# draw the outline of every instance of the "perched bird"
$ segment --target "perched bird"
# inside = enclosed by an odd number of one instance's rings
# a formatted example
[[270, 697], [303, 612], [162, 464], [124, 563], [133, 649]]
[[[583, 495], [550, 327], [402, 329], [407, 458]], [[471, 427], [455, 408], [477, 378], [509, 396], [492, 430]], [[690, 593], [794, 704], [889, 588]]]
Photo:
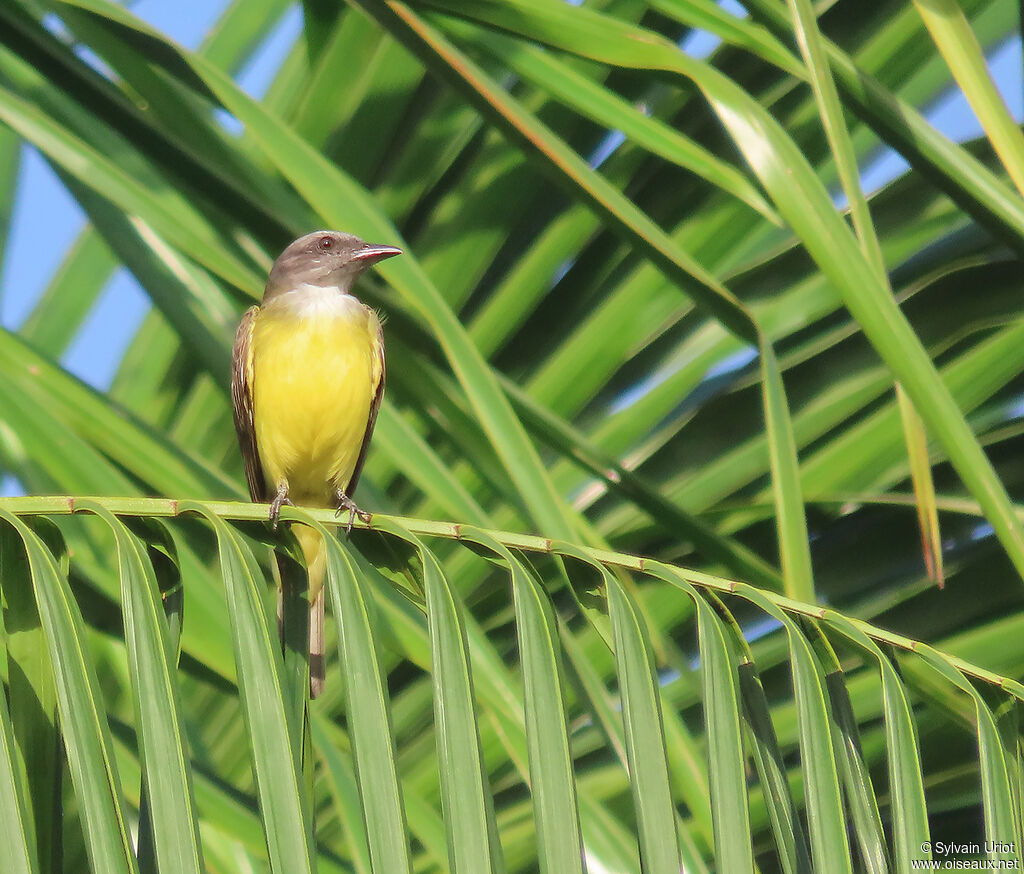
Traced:
[[[270, 519], [276, 527], [282, 504], [336, 508], [349, 513], [348, 529], [356, 516], [370, 518], [352, 500], [382, 399], [385, 380], [384, 344], [379, 316], [351, 294], [352, 285], [364, 271], [381, 260], [402, 253], [394, 246], [368, 244], [352, 234], [318, 230], [291, 242], [272, 267], [260, 306], [251, 307], [244, 315], [236, 335], [232, 364], [232, 395], [234, 419], [252, 501], [270, 502]], [[324, 681], [323, 646], [325, 548], [317, 531], [297, 523], [293, 528], [307, 565], [310, 612], [310, 691], [313, 698], [322, 691]]]

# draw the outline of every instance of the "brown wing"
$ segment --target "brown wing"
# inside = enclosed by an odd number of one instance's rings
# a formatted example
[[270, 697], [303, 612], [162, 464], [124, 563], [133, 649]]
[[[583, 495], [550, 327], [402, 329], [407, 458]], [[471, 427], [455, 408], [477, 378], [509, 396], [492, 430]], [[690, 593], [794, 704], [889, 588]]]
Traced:
[[[346, 490], [346, 494], [351, 498], [354, 492], [364, 464], [384, 393], [386, 371], [384, 345], [382, 328], [378, 319], [377, 326], [376, 352], [379, 369], [379, 374], [373, 398], [370, 407], [367, 425], [360, 451], [356, 464]], [[376, 314], [371, 310], [372, 315], [376, 318]]]
[[232, 356], [232, 369], [231, 390], [235, 428], [244, 463], [245, 473], [251, 498], [255, 503], [269, 500], [263, 471], [259, 457], [255, 433], [252, 382], [251, 340], [255, 319], [260, 307], [254, 306], [247, 310], [243, 316], [236, 335]]

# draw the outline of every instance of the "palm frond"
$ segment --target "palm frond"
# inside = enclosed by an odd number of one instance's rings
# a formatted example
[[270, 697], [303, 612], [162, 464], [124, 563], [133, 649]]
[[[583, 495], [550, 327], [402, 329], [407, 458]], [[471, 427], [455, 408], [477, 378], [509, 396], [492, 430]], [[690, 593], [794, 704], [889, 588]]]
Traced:
[[[448, 2], [232, 0], [200, 47], [186, 48], [110, 0], [4, 0], [0, 11], [0, 259], [51, 244], [46, 227], [18, 237], [22, 146], [36, 150], [81, 207], [87, 222], [21, 323], [0, 328], [0, 468], [6, 488], [42, 497], [0, 497], [0, 578], [5, 699], [0, 704], [0, 822], [13, 870], [630, 871], [910, 871], [931, 839], [1021, 861], [1020, 627], [1022, 382], [1020, 136], [984, 62], [1020, 36], [1014, 0], [831, 2], [745, 0], [746, 16], [710, 0]], [[331, 679], [326, 695], [306, 709], [301, 633], [277, 646], [266, 547], [288, 554], [288, 537], [267, 532], [264, 508], [228, 502], [245, 494], [227, 396], [230, 336], [275, 256], [293, 236], [326, 225], [401, 244], [406, 253], [359, 289], [387, 318], [388, 393], [359, 493], [374, 523], [330, 547]], [[71, 372], [68, 351], [110, 318], [111, 277], [129, 272], [151, 304], [106, 390]], [[958, 143], [934, 127], [934, 103], [961, 88], [985, 136]], [[263, 97], [240, 86], [280, 22], [297, 33]], [[870, 179], [898, 154], [905, 169], [878, 191]], [[24, 293], [16, 278], [0, 289], [4, 310]], [[297, 512], [289, 518], [330, 526], [329, 514]]]

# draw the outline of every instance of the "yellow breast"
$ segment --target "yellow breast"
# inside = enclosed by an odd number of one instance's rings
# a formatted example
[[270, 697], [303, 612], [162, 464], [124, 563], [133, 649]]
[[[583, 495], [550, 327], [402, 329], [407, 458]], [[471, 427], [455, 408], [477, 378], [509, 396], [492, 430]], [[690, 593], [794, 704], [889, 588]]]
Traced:
[[272, 300], [256, 317], [251, 341], [254, 421], [258, 451], [270, 492], [275, 492], [282, 481], [287, 483], [291, 500], [297, 504], [332, 506], [335, 489], [346, 489], [354, 471], [368, 423], [370, 406], [379, 382], [378, 343], [379, 322], [374, 312], [350, 296], [336, 290], [306, 286]]

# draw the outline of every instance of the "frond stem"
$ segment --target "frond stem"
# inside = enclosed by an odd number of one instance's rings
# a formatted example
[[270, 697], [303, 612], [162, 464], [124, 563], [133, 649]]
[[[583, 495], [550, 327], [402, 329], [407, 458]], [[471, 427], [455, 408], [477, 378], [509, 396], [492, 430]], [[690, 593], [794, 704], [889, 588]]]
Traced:
[[[113, 514], [121, 516], [174, 517], [189, 513], [189, 506], [200, 502], [211, 513], [230, 521], [268, 522], [270, 505], [237, 502], [177, 500], [158, 498], [57, 496], [26, 496], [22, 497], [0, 497], [0, 508], [18, 516], [75, 514], [77, 504], [88, 502], [101, 505]], [[407, 517], [372, 514], [368, 522], [356, 517], [353, 527], [374, 530], [377, 518], [402, 527], [419, 536], [462, 540], [462, 524]], [[1024, 702], [1024, 685], [947, 653], [941, 655], [957, 670], [982, 682], [999, 687]], [[507, 531], [490, 530], [489, 535], [507, 548], [547, 554], [560, 554], [559, 542], [549, 538]], [[643, 573], [662, 563], [645, 557], [576, 545], [575, 549], [582, 550], [600, 563]], [[823, 621], [836, 612], [820, 606], [801, 602], [768, 590], [756, 590], [788, 613]], [[856, 618], [845, 617], [873, 640], [907, 652], [914, 652], [921, 644], [914, 639], [879, 628]], [[691, 584], [713, 591], [734, 594], [748, 585], [683, 567], [673, 566]], [[281, 507], [281, 519], [299, 521], [306, 515], [324, 524], [335, 524], [334, 510]]]

